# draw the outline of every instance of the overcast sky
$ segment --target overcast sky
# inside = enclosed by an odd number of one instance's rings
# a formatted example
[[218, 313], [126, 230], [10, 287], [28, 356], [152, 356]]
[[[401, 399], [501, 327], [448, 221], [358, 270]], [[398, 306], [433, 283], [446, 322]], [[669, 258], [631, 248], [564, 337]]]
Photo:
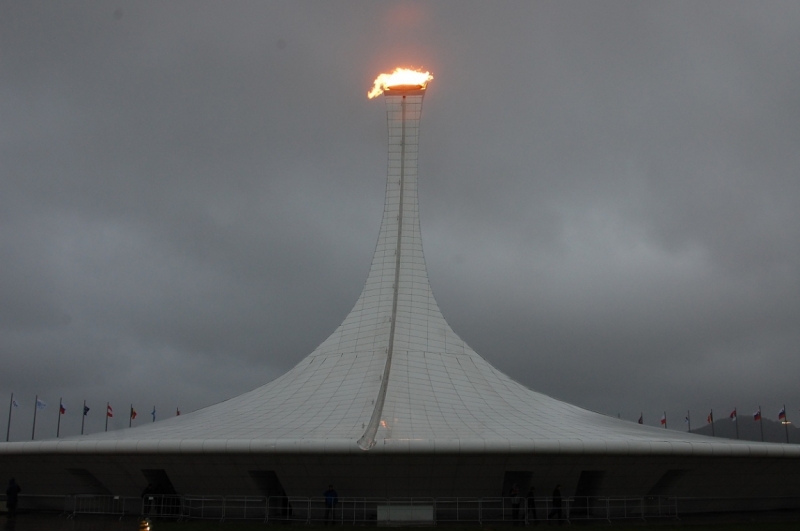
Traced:
[[103, 430], [105, 401], [116, 411], [109, 428], [125, 427], [131, 402], [145, 423], [154, 404], [159, 418], [207, 406], [266, 383], [288, 370], [334, 331], [353, 306], [366, 279], [381, 220], [386, 170], [386, 118], [383, 102], [365, 98], [375, 76], [399, 65], [425, 68], [434, 75], [424, 102], [419, 161], [422, 232], [432, 289], [452, 328], [489, 362], [531, 388], [592, 410], [656, 425], [666, 409], [671, 428], [682, 429], [687, 408], [698, 426], [712, 407], [720, 418], [737, 406], [742, 416], [762, 406], [765, 418], [775, 418], [782, 404], [800, 422], [800, 6], [799, 2], [576, 2], [144, 2], [0, 2], [0, 421], [5, 421], [10, 394], [19, 402], [12, 419], [12, 440], [29, 439], [36, 393], [49, 405], [37, 419], [36, 439], [55, 437], [59, 396], [67, 407], [61, 435], [79, 434], [81, 402], [90, 406], [86, 432]]

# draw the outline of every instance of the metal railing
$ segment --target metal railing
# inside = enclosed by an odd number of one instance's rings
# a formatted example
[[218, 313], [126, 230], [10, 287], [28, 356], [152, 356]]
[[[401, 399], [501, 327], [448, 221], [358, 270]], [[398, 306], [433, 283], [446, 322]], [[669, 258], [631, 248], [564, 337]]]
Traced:
[[181, 520], [245, 520], [272, 523], [320, 524], [430, 523], [529, 524], [548, 521], [576, 522], [581, 521], [606, 521], [632, 519], [647, 520], [661, 518], [676, 519], [685, 514], [773, 511], [789, 509], [800, 510], [800, 497], [748, 499], [720, 498], [681, 498], [661, 496], [637, 497], [564, 497], [560, 505], [555, 505], [550, 497], [523, 498], [467, 498], [453, 497], [431, 498], [364, 498], [343, 497], [332, 507], [327, 505], [324, 497], [271, 497], [183, 495], [148, 495], [144, 497], [131, 497], [107, 495], [79, 495], [53, 496], [19, 495], [19, 510], [59, 513], [71, 518], [83, 515], [102, 515], [122, 518], [126, 516], [134, 517], [167, 518]]

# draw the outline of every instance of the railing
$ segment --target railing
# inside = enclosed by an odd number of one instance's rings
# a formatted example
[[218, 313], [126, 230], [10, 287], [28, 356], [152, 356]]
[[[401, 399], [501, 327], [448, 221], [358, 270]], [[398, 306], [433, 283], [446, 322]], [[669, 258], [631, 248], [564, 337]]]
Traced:
[[128, 516], [177, 519], [230, 520], [246, 520], [270, 523], [322, 524], [428, 523], [530, 524], [548, 521], [574, 522], [583, 521], [606, 521], [630, 519], [646, 520], [660, 518], [678, 519], [679, 514], [714, 514], [750, 511], [800, 510], [800, 497], [747, 499], [721, 498], [681, 498], [660, 496], [640, 497], [563, 497], [561, 505], [555, 505], [551, 497], [521, 498], [365, 498], [342, 497], [333, 507], [327, 506], [324, 497], [269, 497], [178, 495], [148, 495], [142, 497], [87, 495], [51, 496], [19, 495], [19, 510], [59, 513], [71, 518], [83, 515], [102, 515], [122, 518]]

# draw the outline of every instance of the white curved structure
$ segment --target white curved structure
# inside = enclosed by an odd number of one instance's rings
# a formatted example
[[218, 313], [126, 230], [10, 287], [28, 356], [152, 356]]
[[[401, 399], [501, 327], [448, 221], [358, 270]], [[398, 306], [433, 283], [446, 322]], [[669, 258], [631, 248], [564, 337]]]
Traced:
[[[406, 87], [385, 93], [389, 128], [389, 160], [384, 215], [367, 282], [351, 313], [329, 338], [286, 374], [260, 388], [199, 411], [131, 429], [58, 440], [0, 444], [0, 475], [18, 475], [26, 485], [48, 483], [35, 473], [42, 457], [50, 456], [63, 471], [61, 484], [75, 487], [90, 474], [111, 492], [134, 492], [148, 482], [136, 470], [164, 470], [177, 490], [186, 493], [247, 494], [258, 490], [247, 478], [250, 471], [274, 471], [288, 493], [314, 496], [331, 481], [349, 495], [420, 496], [497, 496], [511, 473], [547, 489], [558, 483], [599, 494], [641, 494], [671, 491], [699, 495], [742, 495], [765, 487], [760, 482], [769, 478], [775, 495], [792, 488], [792, 480], [774, 482], [776, 469], [797, 477], [800, 446], [721, 440], [634, 424], [582, 409], [530, 390], [493, 368], [458, 337], [443, 318], [429, 286], [422, 246], [417, 195], [417, 165], [419, 126], [424, 89]], [[212, 483], [201, 479], [209, 459], [216, 464], [217, 479]], [[733, 467], [741, 481], [713, 479], [725, 467]], [[592, 481], [580, 479], [590, 470]]]

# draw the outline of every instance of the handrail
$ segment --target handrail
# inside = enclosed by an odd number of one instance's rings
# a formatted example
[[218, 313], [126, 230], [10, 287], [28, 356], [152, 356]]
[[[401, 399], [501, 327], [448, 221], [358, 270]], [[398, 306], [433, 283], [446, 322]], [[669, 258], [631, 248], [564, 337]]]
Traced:
[[[728, 512], [747, 507], [757, 510], [800, 509], [800, 496], [757, 498], [683, 498], [664, 496], [649, 496], [563, 497], [560, 512], [551, 497], [519, 498], [418, 497], [396, 498], [370, 497], [341, 497], [333, 508], [326, 506], [324, 497], [273, 496], [171, 495], [149, 495], [145, 498], [114, 495], [39, 495], [19, 494], [19, 509], [57, 513], [71, 517], [88, 514], [121, 517], [129, 516], [213, 520], [256, 520], [272, 523], [320, 524], [334, 521], [340, 524], [375, 523], [378, 517], [379, 507], [410, 507], [405, 511], [381, 511], [386, 519], [391, 515], [432, 515], [433, 523], [453, 523], [468, 522], [504, 524], [527, 524], [552, 520], [567, 522], [602, 520], [624, 520], [679, 519], [679, 514]], [[422, 511], [412, 509], [421, 506]]]

